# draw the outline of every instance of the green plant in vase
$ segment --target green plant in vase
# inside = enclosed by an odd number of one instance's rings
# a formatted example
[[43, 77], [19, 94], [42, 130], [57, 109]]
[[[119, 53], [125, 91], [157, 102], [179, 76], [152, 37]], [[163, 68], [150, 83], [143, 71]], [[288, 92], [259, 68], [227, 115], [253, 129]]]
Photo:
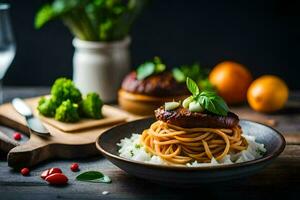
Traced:
[[113, 41], [122, 39], [128, 35], [134, 22], [146, 4], [147, 0], [54, 0], [50, 3], [44, 4], [37, 13], [35, 19], [35, 27], [38, 29], [42, 27], [50, 21], [57, 19], [61, 19], [64, 23], [76, 37], [82, 40], [93, 41]]
[[100, 95], [105, 102], [111, 102], [116, 100], [117, 92], [123, 78], [130, 70], [130, 58], [129, 47], [131, 39], [129, 36], [133, 24], [147, 3], [147, 0], [52, 0], [41, 7], [37, 13], [35, 19], [35, 27], [39, 29], [52, 20], [61, 19], [75, 37], [73, 43], [75, 50], [73, 61], [73, 80], [75, 84], [80, 90], [84, 94], [94, 91]]

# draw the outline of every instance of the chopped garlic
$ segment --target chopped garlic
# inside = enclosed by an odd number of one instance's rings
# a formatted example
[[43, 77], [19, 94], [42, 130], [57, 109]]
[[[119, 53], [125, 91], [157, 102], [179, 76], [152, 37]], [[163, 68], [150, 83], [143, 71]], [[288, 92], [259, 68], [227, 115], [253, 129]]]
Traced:
[[189, 110], [192, 112], [199, 112], [203, 111], [203, 109], [199, 103], [194, 101], [192, 101], [189, 105]]
[[187, 98], [183, 101], [182, 105], [184, 108], [188, 108], [190, 103], [193, 101], [193, 96], [191, 96]]
[[166, 111], [175, 109], [180, 106], [180, 103], [178, 102], [166, 102], [165, 105], [165, 110], [168, 110]]

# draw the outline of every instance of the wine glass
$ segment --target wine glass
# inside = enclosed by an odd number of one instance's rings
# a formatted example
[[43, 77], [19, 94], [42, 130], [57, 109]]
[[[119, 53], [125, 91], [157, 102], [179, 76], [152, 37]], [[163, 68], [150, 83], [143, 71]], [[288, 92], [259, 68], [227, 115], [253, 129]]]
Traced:
[[5, 3], [0, 3], [0, 104], [4, 103], [3, 102], [3, 96], [2, 81], [5, 74], [7, 70], [11, 64], [15, 55], [16, 50], [16, 46], [11, 26], [9, 11], [10, 9], [10, 5]]

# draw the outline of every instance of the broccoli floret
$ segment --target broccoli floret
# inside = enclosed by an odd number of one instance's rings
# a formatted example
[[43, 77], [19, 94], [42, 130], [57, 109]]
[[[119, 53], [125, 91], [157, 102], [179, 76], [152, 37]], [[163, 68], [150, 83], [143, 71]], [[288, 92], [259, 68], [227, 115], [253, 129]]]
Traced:
[[64, 122], [75, 122], [79, 121], [80, 117], [79, 119], [78, 108], [78, 104], [74, 103], [72, 103], [69, 99], [67, 100], [62, 102], [62, 104], [56, 109], [55, 118], [56, 120]]
[[57, 105], [51, 98], [47, 98], [43, 97], [39, 100], [38, 107], [39, 108], [37, 108], [40, 113], [41, 114], [48, 117], [54, 117], [56, 111]]
[[103, 103], [98, 94], [96, 93], [89, 93], [83, 101], [81, 102], [80, 107], [80, 114], [84, 117], [89, 118], [98, 119], [103, 118], [101, 108], [102, 110]]
[[82, 100], [82, 96], [80, 91], [77, 89], [72, 81], [72, 80], [64, 78], [58, 78], [54, 83], [51, 89], [51, 94], [54, 101], [59, 105], [64, 101], [69, 99], [70, 101], [74, 103], [78, 103]]

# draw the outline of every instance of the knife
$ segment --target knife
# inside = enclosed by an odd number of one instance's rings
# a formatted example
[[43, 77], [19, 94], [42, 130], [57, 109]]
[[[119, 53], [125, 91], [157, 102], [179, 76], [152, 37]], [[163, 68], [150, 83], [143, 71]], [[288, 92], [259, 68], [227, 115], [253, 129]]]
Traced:
[[12, 104], [16, 111], [20, 114], [25, 117], [27, 125], [32, 133], [36, 134], [40, 136], [49, 136], [50, 134], [49, 132], [42, 123], [39, 118], [35, 117], [32, 112], [32, 111], [28, 105], [22, 99], [18, 98], [14, 98], [12, 101]]

